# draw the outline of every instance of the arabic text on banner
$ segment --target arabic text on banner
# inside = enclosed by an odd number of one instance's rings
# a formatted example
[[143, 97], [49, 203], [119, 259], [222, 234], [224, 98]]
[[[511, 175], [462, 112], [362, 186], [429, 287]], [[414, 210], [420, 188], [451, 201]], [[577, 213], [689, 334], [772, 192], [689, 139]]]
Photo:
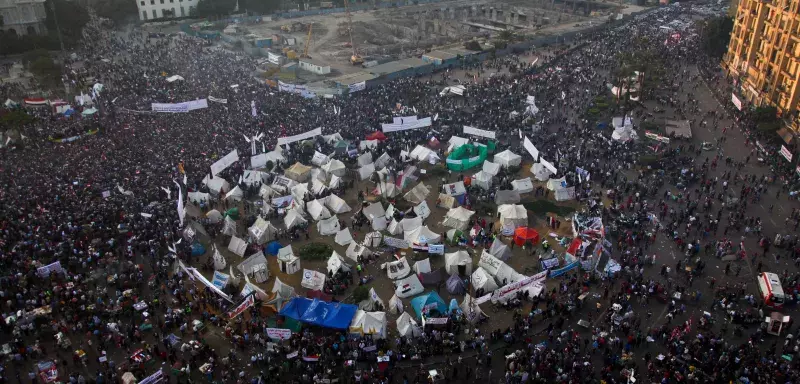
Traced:
[[463, 131], [465, 135], [472, 135], [479, 136], [492, 139], [496, 139], [496, 133], [493, 131], [484, 130], [464, 125], [463, 127]]
[[179, 103], [151, 103], [151, 107], [152, 111], [156, 112], [173, 113], [183, 113], [199, 109], [207, 108], [208, 106], [207, 99], [201, 99]]
[[407, 122], [400, 124], [382, 124], [382, 129], [384, 133], [396, 132], [413, 129], [428, 127], [432, 125], [432, 121], [430, 117], [411, 122]]
[[361, 82], [357, 83], [351, 84], [349, 86], [349, 92], [352, 93], [358, 92], [363, 90], [367, 87], [366, 86], [365, 82]]
[[278, 138], [277, 145], [283, 145], [291, 143], [298, 141], [312, 138], [323, 134], [320, 127], [306, 132], [292, 136]]
[[292, 332], [290, 329], [272, 328], [268, 328], [266, 329], [268, 337], [275, 339], [286, 340], [290, 338], [291, 338]]

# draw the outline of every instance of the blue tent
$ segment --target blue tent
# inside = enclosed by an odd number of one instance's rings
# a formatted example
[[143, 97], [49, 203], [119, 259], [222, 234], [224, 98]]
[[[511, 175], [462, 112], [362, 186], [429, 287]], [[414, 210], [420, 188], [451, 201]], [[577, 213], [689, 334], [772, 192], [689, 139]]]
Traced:
[[456, 299], [452, 298], [449, 305], [448, 311], [448, 315], [458, 314], [462, 312], [462, 311]]
[[447, 305], [439, 295], [435, 291], [430, 291], [411, 300], [411, 305], [420, 319], [423, 313], [430, 317], [435, 317], [446, 313], [448, 309]]
[[191, 249], [191, 255], [194, 256], [198, 256], [203, 255], [206, 251], [205, 247], [200, 243], [200, 242], [196, 241], [192, 244]]
[[342, 329], [347, 329], [356, 313], [358, 308], [356, 305], [337, 303], [329, 303], [315, 299], [311, 299], [298, 297], [293, 299], [283, 306], [280, 312], [283, 316], [309, 324], [327, 328]]
[[269, 243], [265, 249], [265, 252], [271, 255], [276, 256], [277, 256], [278, 252], [283, 246], [277, 241], [273, 241]]

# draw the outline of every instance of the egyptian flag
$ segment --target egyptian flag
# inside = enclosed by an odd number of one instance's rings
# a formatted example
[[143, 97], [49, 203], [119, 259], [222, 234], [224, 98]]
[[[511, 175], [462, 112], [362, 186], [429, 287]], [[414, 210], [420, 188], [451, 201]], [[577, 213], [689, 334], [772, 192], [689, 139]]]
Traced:
[[307, 362], [318, 362], [319, 360], [319, 355], [317, 354], [312, 355], [304, 356], [302, 359]]

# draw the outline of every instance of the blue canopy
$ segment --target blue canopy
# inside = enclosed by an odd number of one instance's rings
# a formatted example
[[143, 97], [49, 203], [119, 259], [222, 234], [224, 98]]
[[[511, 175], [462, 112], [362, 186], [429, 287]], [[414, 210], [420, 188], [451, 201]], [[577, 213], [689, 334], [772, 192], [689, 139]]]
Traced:
[[429, 317], [436, 317], [434, 315], [440, 315], [445, 314], [448, 310], [447, 304], [443, 300], [436, 292], [432, 291], [411, 299], [411, 305], [420, 319], [423, 313]]
[[191, 249], [191, 255], [194, 256], [198, 256], [203, 255], [206, 251], [205, 247], [200, 243], [200, 242], [196, 241], [192, 244]]
[[355, 304], [329, 303], [316, 299], [312, 299], [296, 297], [283, 306], [280, 312], [280, 315], [309, 324], [328, 328], [341, 329], [347, 329], [356, 313], [358, 308]]
[[457, 299], [451, 298], [448, 310], [448, 315], [458, 314], [462, 312], [459, 305], [456, 300]]
[[269, 243], [265, 249], [266, 252], [271, 255], [276, 256], [277, 256], [278, 252], [283, 246], [277, 241], [273, 241]]

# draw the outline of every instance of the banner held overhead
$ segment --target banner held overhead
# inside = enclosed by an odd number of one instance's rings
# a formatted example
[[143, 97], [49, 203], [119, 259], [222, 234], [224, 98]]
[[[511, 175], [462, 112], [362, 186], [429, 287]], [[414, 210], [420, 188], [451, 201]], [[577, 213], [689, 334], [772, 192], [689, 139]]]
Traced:
[[322, 135], [321, 128], [317, 128], [306, 132], [292, 136], [278, 138], [277, 145], [282, 145], [289, 144], [295, 142], [312, 138], [318, 136]]
[[493, 131], [484, 130], [464, 125], [463, 130], [464, 134], [474, 135], [491, 139], [496, 139], [496, 133]]

